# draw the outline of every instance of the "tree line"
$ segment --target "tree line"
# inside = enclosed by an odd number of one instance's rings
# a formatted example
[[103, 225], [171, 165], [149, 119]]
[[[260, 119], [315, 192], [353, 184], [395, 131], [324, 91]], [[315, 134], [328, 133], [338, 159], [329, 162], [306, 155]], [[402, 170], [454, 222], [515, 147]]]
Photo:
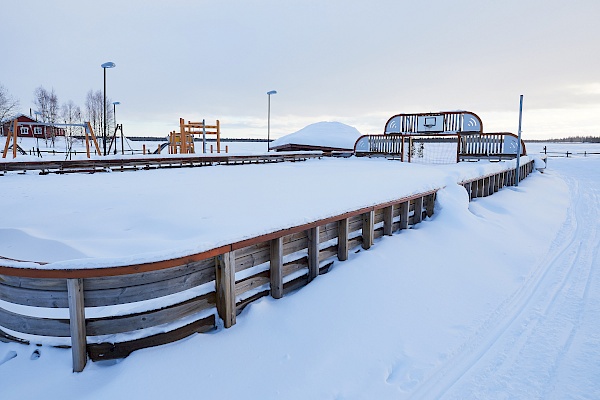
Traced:
[[558, 142], [556, 143], [565, 142], [572, 142], [595, 143], [600, 143], [600, 136], [568, 136], [570, 137], [554, 139], [526, 140], [526, 142]]
[[[104, 114], [103, 110], [104, 100], [102, 90], [89, 90], [87, 93], [85, 103], [82, 108], [71, 100], [65, 102], [60, 104], [58, 97], [54, 89], [49, 90], [40, 85], [34, 91], [33, 95], [34, 115], [31, 116], [38, 121], [50, 124], [80, 124], [86, 121], [90, 122], [94, 131], [98, 134], [103, 131], [104, 121]], [[0, 83], [0, 122], [4, 122], [15, 115], [19, 114], [20, 102], [16, 98], [12, 96], [4, 86]], [[107, 120], [108, 133], [114, 130], [115, 122], [113, 108], [108, 105], [112, 103], [107, 97], [106, 121]], [[67, 136], [79, 135], [82, 133], [82, 129], [78, 127], [66, 127]], [[54, 128], [48, 131], [51, 140], [54, 141]]]

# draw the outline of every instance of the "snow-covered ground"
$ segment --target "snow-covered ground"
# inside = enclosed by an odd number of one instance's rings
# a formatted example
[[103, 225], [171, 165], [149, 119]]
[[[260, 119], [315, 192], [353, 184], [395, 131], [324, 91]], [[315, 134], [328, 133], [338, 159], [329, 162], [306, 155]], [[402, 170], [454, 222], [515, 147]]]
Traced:
[[[292, 399], [505, 398], [600, 398], [600, 335], [596, 327], [600, 316], [599, 235], [600, 156], [551, 159], [544, 174], [534, 173], [516, 188], [506, 188], [492, 196], [469, 203], [466, 193], [456, 181], [501, 167], [502, 163], [468, 163], [446, 166], [411, 165], [386, 160], [314, 160], [302, 163], [212, 167], [86, 175], [47, 176], [8, 174], [0, 178], [2, 213], [0, 256], [11, 250], [14, 258], [40, 259], [68, 266], [73, 259], [102, 257], [106, 262], [146, 259], [189, 251], [287, 224], [319, 218], [364, 203], [375, 202], [437, 186], [446, 186], [438, 195], [434, 216], [413, 229], [377, 240], [373, 249], [353, 253], [347, 262], [335, 262], [330, 272], [280, 300], [264, 298], [246, 308], [232, 328], [194, 336], [170, 345], [138, 351], [122, 361], [89, 363], [83, 373], [72, 374], [70, 350], [0, 342], [0, 399], [79, 398], [101, 399], [150, 398]], [[317, 196], [305, 189], [317, 181], [324, 182]]]

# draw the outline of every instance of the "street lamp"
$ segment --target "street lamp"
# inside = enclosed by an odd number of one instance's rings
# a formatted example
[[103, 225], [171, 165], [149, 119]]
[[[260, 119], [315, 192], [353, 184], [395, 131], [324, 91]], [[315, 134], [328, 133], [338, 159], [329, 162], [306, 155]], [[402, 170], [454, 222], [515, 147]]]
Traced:
[[104, 71], [104, 99], [103, 103], [104, 105], [104, 111], [103, 113], [104, 117], [103, 132], [103, 152], [105, 156], [107, 154], [106, 145], [106, 109], [107, 111], [106, 102], [106, 69], [109, 68], [113, 68], [116, 66], [115, 63], [111, 62], [106, 62], [101, 65]]
[[277, 91], [273, 90], [272, 90], [268, 92], [267, 91], [268, 99], [268, 142], [267, 140], [268, 146], [268, 153], [270, 150], [270, 107], [271, 101], [270, 99], [271, 95], [277, 94]]
[[[114, 131], [115, 137], [115, 145], [114, 154], [117, 154], [116, 134], [117, 123], [116, 116], [116, 105], [118, 105], [121, 103], [117, 101], [116, 101], [112, 103], [113, 105], [113, 116], [115, 128], [115, 133]], [[122, 134], [122, 129], [121, 132]], [[123, 146], [123, 143], [122, 144]]]

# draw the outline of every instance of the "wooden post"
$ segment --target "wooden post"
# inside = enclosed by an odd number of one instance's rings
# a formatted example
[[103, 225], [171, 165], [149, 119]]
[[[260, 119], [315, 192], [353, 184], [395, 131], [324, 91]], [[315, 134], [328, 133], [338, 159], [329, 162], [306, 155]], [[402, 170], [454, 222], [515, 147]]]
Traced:
[[8, 149], [10, 145], [10, 141], [12, 137], [12, 136], [10, 132], [6, 132], [6, 139], [5, 146], [3, 152], [2, 158], [6, 158], [6, 157], [8, 153]]
[[404, 162], [404, 135], [402, 135], [401, 138], [401, 161]]
[[401, 230], [404, 229], [408, 229], [409, 211], [409, 201], [406, 201], [400, 204], [400, 225], [399, 229]]
[[414, 210], [413, 223], [416, 224], [421, 222], [422, 220], [423, 206], [423, 197], [419, 197], [414, 200]]
[[146, 152], [146, 146], [147, 145], [143, 144], [143, 153], [145, 156]]
[[235, 325], [236, 321], [235, 283], [235, 256], [233, 251], [217, 256], [215, 260], [216, 272], [216, 278], [215, 280], [217, 296], [217, 308], [219, 316], [223, 320], [225, 329]]
[[216, 120], [216, 125], [217, 147], [217, 153], [220, 153], [220, 121], [218, 120]]
[[283, 275], [282, 271], [283, 261], [283, 238], [281, 237], [276, 239], [271, 240], [270, 245], [270, 282], [271, 296], [276, 299], [283, 298]]
[[67, 279], [68, 298], [70, 322], [70, 329], [72, 349], [73, 372], [82, 372], [87, 362], [85, 314], [84, 300], [83, 279], [78, 278]]
[[15, 118], [13, 128], [13, 134], [12, 132], [13, 138], [13, 158], [16, 158], [17, 154], [17, 140], [18, 134], [17, 130], [18, 126], [18, 120], [19, 119]]
[[391, 236], [392, 236], [393, 232], [393, 205], [391, 205], [385, 208], [384, 209], [384, 235]]
[[[92, 142], [93, 142], [96, 149], [98, 155], [103, 154], [100, 152], [100, 148], [96, 137], [92, 127], [89, 121], [85, 123], [87, 124], [86, 136], [86, 146], [87, 144], [88, 138], [87, 140], [88, 133], [91, 138]], [[89, 151], [88, 149], [88, 158], [90, 158]]]
[[309, 282], [318, 276], [319, 272], [319, 226], [308, 229], [307, 231], [308, 241], [308, 269], [309, 267], [308, 278]]
[[363, 249], [368, 249], [373, 246], [374, 240], [374, 211], [372, 210], [367, 212], [362, 215], [363, 220], [362, 227], [362, 236], [363, 240], [362, 245]]
[[187, 145], [185, 137], [185, 120], [182, 118], [180, 118], [180, 152], [181, 154], [185, 154], [187, 153], [187, 149], [186, 145]]
[[348, 245], [349, 223], [348, 217], [338, 221], [338, 258], [340, 261], [344, 261], [348, 259], [348, 251], [349, 253]]
[[433, 193], [427, 196], [427, 203], [425, 207], [427, 216], [430, 217], [434, 214], [434, 209], [435, 199], [436, 193]]

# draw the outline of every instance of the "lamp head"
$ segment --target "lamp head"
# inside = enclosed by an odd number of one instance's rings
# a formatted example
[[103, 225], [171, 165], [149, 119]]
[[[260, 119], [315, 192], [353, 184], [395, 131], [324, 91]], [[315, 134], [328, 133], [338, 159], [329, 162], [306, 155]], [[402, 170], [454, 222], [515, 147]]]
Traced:
[[272, 90], [268, 92], [267, 91], [267, 95], [272, 95], [277, 94], [277, 91], [273, 90]]
[[121, 103], [118, 101], [116, 101], [111, 104], [115, 105], [119, 105]]
[[113, 68], [117, 65], [113, 62], [106, 62], [101, 65], [101, 67], [106, 69], [107, 68]]

